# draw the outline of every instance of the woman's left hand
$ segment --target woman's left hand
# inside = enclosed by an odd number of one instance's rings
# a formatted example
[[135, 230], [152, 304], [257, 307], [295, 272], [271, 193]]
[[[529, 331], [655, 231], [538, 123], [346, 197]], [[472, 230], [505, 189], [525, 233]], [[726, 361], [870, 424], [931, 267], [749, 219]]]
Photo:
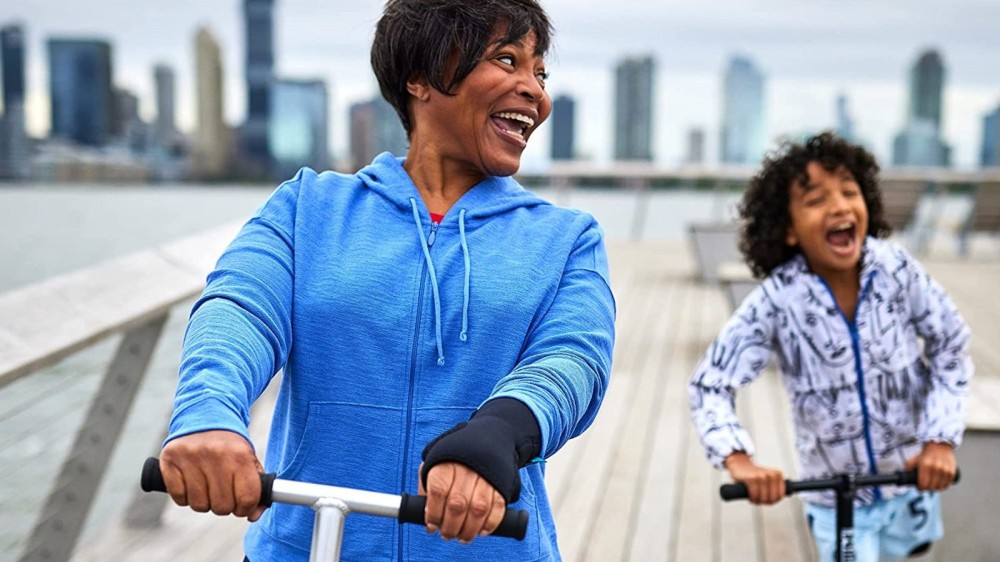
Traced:
[[[443, 539], [450, 540], [456, 538], [463, 544], [467, 544], [478, 536], [491, 534], [501, 522], [506, 508], [505, 501], [492, 485], [473, 470], [460, 463], [452, 462], [443, 462], [432, 467], [428, 473], [426, 489], [419, 477], [419, 494], [427, 496], [425, 516], [428, 533], [439, 531]], [[423, 464], [417, 472], [422, 474]]]
[[937, 442], [927, 442], [920, 454], [908, 460], [906, 464], [907, 469], [917, 469], [917, 488], [924, 491], [931, 490], [939, 491], [947, 489], [953, 482], [957, 471], [957, 463], [955, 458], [954, 449], [950, 444]]

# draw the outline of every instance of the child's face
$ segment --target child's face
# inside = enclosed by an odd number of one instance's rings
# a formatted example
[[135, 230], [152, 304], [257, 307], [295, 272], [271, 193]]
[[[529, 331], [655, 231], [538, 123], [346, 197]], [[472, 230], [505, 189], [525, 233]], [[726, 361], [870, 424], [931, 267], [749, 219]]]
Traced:
[[824, 276], [846, 273], [856, 273], [868, 225], [868, 210], [860, 187], [847, 169], [842, 166], [830, 173], [819, 162], [810, 162], [807, 167], [808, 180], [804, 185], [796, 182], [791, 186], [789, 207], [790, 223], [785, 242], [791, 246], [799, 246], [814, 273]]

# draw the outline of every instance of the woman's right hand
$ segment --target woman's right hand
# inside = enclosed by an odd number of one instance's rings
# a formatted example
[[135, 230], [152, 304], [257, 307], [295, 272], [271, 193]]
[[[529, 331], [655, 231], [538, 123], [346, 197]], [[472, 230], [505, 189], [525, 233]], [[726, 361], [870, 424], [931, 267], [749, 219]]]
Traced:
[[212, 512], [218, 515], [233, 514], [240, 517], [246, 517], [252, 522], [259, 519], [265, 508], [258, 505], [261, 493], [260, 474], [263, 470], [249, 442], [240, 435], [226, 430], [213, 430], [186, 435], [169, 441], [160, 453], [160, 467], [168, 493], [178, 505], [187, 506], [198, 512]]
[[749, 501], [754, 504], [774, 504], [784, 498], [786, 494], [783, 472], [777, 469], [757, 466], [745, 452], [735, 452], [726, 458], [725, 465], [734, 481], [743, 483], [747, 488]]

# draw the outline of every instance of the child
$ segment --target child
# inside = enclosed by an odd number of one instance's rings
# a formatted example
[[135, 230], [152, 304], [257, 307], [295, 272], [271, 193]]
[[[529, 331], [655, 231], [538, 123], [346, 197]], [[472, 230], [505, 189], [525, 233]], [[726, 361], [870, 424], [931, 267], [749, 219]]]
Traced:
[[[893, 560], [921, 552], [942, 535], [938, 491], [947, 488], [956, 474], [955, 452], [964, 431], [964, 407], [972, 366], [969, 354], [970, 331], [945, 292], [904, 249], [883, 239], [891, 232], [883, 218], [877, 163], [867, 151], [825, 132], [801, 144], [787, 143], [767, 158], [745, 193], [740, 208], [742, 223], [740, 249], [755, 276], [764, 280], [740, 305], [700, 362], [689, 382], [692, 417], [710, 461], [747, 485], [751, 502], [771, 505], [785, 496], [783, 472], [755, 464], [753, 442], [735, 415], [735, 391], [758, 377], [774, 352], [792, 406], [801, 478], [822, 478], [845, 473], [885, 473], [913, 467], [918, 471], [918, 488], [859, 488], [855, 508], [855, 538], [859, 561]], [[805, 495], [807, 516], [822, 562], [835, 560], [834, 496], [830, 492]]]

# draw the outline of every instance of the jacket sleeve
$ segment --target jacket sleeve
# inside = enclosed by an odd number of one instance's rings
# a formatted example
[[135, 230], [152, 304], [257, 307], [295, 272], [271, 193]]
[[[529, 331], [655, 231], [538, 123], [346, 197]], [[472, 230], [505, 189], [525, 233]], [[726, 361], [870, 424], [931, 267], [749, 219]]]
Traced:
[[692, 419], [709, 461], [717, 468], [724, 468], [724, 461], [732, 452], [743, 451], [750, 455], [755, 454], [755, 446], [749, 434], [737, 417], [735, 403], [736, 391], [759, 377], [769, 360], [774, 342], [777, 309], [768, 295], [767, 280], [754, 289], [737, 309], [711, 344], [689, 379], [688, 389]]
[[614, 338], [615, 304], [610, 286], [608, 262], [601, 229], [594, 221], [578, 238], [567, 261], [553, 299], [545, 311], [541, 313], [528, 334], [520, 360], [511, 373], [501, 379], [495, 387], [490, 398], [507, 397], [519, 400], [528, 406], [534, 414], [541, 431], [541, 456], [548, 458], [570, 439], [582, 433], [594, 420], [609, 382]]
[[242, 435], [249, 440], [248, 428], [251, 406], [286, 360], [291, 344], [291, 307], [293, 264], [293, 228], [300, 174], [282, 185], [245, 225], [221, 256], [207, 280], [206, 288], [194, 306], [185, 332], [174, 408], [166, 441], [191, 433], [210, 430], [228, 430]]
[[911, 305], [911, 321], [917, 333], [923, 340], [923, 353], [930, 370], [929, 390], [919, 425], [919, 435], [922, 443], [935, 441], [949, 443], [956, 447], [960, 445], [965, 423], [965, 411], [969, 385], [974, 370], [970, 354], [971, 332], [949, 296], [937, 282], [933, 280], [919, 262], [909, 256], [905, 268], [909, 279], [908, 293]]

